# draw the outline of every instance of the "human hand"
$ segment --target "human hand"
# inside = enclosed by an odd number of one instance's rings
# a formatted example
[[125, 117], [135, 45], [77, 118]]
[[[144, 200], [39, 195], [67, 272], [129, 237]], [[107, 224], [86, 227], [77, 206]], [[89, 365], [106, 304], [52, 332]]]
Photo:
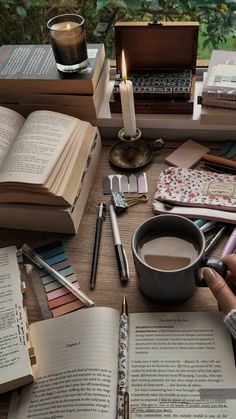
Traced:
[[208, 268], [204, 268], [202, 273], [205, 280], [218, 302], [219, 306], [226, 316], [232, 309], [236, 309], [236, 254], [232, 254], [222, 257], [221, 260], [226, 264], [228, 271], [227, 276], [225, 281], [215, 270]]

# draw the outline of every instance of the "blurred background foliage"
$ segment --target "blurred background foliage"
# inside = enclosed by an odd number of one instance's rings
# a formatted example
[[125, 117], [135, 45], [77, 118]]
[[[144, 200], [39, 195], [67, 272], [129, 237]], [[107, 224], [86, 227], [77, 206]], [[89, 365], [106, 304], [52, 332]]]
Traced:
[[114, 22], [119, 21], [198, 21], [200, 25], [200, 30], [198, 54], [198, 58], [204, 59], [209, 57], [212, 49], [219, 49], [236, 50], [236, 0], [143, 0], [60, 0], [56, 1], [46, 0], [0, 0], [0, 13], [1, 17], [0, 32], [0, 44], [37, 44], [49, 42], [46, 26], [47, 20], [58, 14], [69, 13], [81, 14], [85, 19], [87, 38], [88, 42], [104, 42], [106, 46], [106, 53], [109, 58], [114, 58]]

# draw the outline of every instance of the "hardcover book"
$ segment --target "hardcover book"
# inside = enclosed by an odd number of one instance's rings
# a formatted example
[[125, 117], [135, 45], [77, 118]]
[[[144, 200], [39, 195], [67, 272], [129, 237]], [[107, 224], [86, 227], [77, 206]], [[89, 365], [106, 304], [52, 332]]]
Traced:
[[204, 99], [209, 99], [213, 100], [214, 98], [219, 99], [236, 100], [236, 77], [235, 73], [236, 63], [236, 52], [234, 51], [213, 50], [211, 56], [207, 72], [203, 82], [202, 101], [203, 106], [208, 104]]
[[46, 93], [31, 93], [27, 91], [23, 93], [17, 93], [12, 90], [7, 93], [0, 92], [0, 106], [8, 107], [20, 113], [26, 118], [32, 111], [44, 109], [63, 113], [89, 121], [97, 118], [104, 99], [109, 76], [110, 63], [108, 59], [105, 59], [103, 65], [97, 85], [93, 94], [76, 94]]
[[1, 94], [5, 93], [7, 94], [10, 90], [16, 93], [45, 93], [74, 94], [91, 94], [95, 91], [103, 64], [105, 57], [105, 51], [104, 44], [88, 44], [88, 56], [89, 66], [83, 71], [77, 73], [67, 74], [62, 73], [57, 70], [55, 61], [51, 45], [4, 45], [0, 47], [0, 90]]

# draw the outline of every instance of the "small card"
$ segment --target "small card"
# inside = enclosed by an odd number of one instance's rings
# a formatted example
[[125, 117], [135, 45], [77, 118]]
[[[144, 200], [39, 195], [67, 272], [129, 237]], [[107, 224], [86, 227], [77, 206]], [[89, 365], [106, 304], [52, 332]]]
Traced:
[[203, 155], [210, 151], [209, 148], [208, 148], [189, 139], [184, 143], [180, 146], [172, 153], [167, 157], [166, 156], [165, 162], [173, 166], [184, 168], [191, 168], [200, 161]]

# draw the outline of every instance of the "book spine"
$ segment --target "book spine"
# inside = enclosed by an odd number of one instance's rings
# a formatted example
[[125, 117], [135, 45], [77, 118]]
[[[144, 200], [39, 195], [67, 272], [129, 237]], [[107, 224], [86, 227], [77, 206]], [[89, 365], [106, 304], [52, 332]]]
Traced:
[[202, 94], [202, 98], [203, 100], [213, 98], [227, 100], [236, 101], [236, 92], [232, 93], [227, 92], [223, 91], [218, 91], [220, 90], [215, 91], [209, 90], [211, 91], [203, 91]]
[[216, 107], [227, 109], [236, 109], [236, 100], [219, 99], [217, 98], [204, 98], [200, 101], [203, 106]]

